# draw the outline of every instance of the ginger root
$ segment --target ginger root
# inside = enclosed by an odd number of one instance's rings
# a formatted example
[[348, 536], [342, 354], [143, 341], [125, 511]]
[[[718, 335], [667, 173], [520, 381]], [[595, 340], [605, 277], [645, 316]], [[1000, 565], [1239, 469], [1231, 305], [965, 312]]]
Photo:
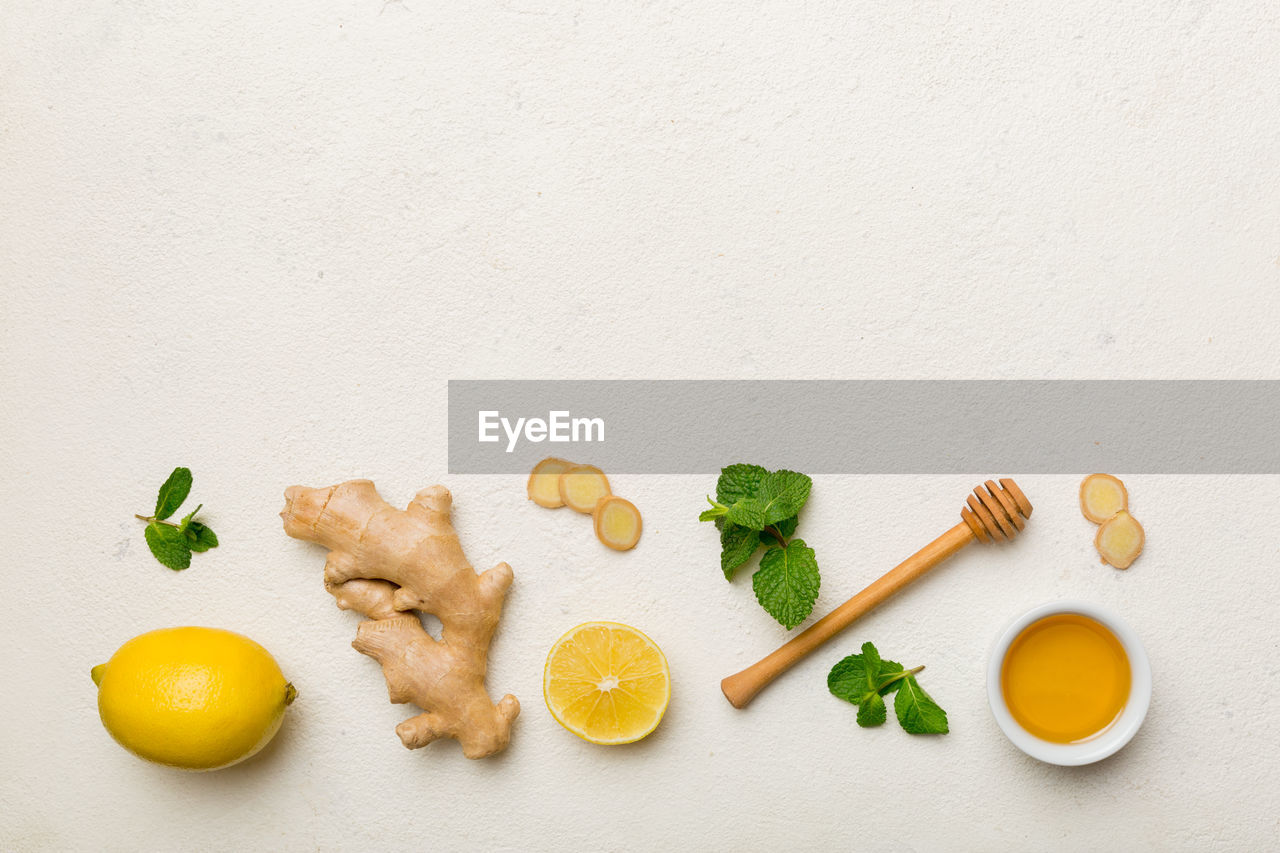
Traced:
[[537, 464], [530, 474], [527, 485], [528, 498], [540, 506], [548, 508], [557, 508], [564, 505], [560, 492], [560, 479], [562, 474], [574, 466], [571, 462], [555, 457], [548, 457]]
[[[480, 758], [499, 752], [509, 744], [511, 723], [519, 713], [519, 701], [509, 693], [494, 705], [485, 690], [488, 646], [497, 626], [505, 594], [513, 579], [511, 568], [504, 562], [478, 576], [466, 559], [450, 519], [452, 496], [442, 485], [421, 490], [404, 510], [397, 510], [381, 498], [370, 480], [353, 480], [327, 488], [289, 487], [282, 516], [286, 533], [295, 538], [315, 542], [330, 550], [325, 567], [325, 585], [341, 609], [355, 610], [365, 616], [352, 647], [381, 663], [391, 703], [413, 703], [425, 711], [399, 724], [396, 731], [406, 748], [420, 748], [441, 737], [457, 738], [467, 758]], [[436, 640], [425, 630], [415, 609], [434, 614], [442, 624], [441, 640]]]
[[1120, 569], [1127, 569], [1142, 552], [1145, 539], [1145, 533], [1140, 523], [1125, 510], [1121, 510], [1101, 525], [1095, 538], [1095, 546], [1103, 562]]
[[622, 551], [629, 550], [637, 544], [642, 531], [642, 518], [636, 507], [629, 500], [612, 495], [600, 498], [593, 511], [593, 520], [595, 532], [598, 539], [609, 548]]
[[1119, 512], [1128, 509], [1128, 495], [1124, 485], [1119, 479], [1109, 474], [1095, 473], [1087, 477], [1081, 484], [1079, 498], [1082, 512], [1086, 519], [1096, 524], [1101, 524]]
[[575, 465], [562, 473], [559, 478], [558, 486], [562, 502], [577, 512], [584, 514], [591, 514], [600, 498], [610, 495], [611, 491], [608, 480], [599, 468], [589, 465]]

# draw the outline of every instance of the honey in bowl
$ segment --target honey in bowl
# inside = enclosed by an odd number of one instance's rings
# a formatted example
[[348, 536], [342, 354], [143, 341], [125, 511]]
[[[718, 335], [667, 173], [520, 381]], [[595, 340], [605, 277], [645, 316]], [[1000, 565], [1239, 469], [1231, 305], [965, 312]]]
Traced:
[[1001, 670], [1001, 692], [1011, 715], [1022, 728], [1039, 738], [1056, 743], [1073, 743], [1086, 740], [1106, 730], [1121, 715], [1130, 694], [1131, 670], [1124, 648], [1112, 631], [1098, 621], [1074, 612], [1049, 615], [1029, 625], [1015, 638], [1004, 657]]

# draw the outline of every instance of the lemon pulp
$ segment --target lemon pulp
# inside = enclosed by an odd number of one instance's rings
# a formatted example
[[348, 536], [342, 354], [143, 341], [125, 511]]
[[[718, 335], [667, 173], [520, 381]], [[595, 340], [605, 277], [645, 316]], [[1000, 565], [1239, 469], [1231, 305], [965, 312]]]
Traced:
[[616, 622], [589, 622], [575, 627], [559, 639], [549, 653], [544, 673], [544, 699], [554, 718], [569, 731], [593, 743], [608, 745], [630, 743], [649, 735], [660, 722], [670, 699], [670, 674], [665, 656], [651, 639], [637, 629]]

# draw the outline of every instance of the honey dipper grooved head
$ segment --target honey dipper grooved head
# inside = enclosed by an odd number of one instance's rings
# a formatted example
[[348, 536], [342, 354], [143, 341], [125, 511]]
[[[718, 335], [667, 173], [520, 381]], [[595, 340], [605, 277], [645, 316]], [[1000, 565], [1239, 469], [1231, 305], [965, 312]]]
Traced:
[[1012, 479], [1002, 478], [998, 484], [988, 479], [967, 498], [967, 506], [961, 510], [962, 518], [980, 542], [1010, 540], [1025, 527], [1025, 519], [1029, 518], [1033, 508], [1022, 491]]

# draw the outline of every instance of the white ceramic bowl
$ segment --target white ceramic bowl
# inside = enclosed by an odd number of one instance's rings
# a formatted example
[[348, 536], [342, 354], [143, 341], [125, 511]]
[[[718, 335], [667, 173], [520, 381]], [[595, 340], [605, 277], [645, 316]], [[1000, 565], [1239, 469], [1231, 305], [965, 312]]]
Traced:
[[[1017, 618], [999, 635], [991, 654], [987, 675], [989, 703], [996, 722], [1013, 744], [1030, 756], [1048, 763], [1070, 766], [1084, 765], [1099, 761], [1113, 754], [1129, 742], [1139, 729], [1149, 708], [1152, 685], [1150, 665], [1144, 647], [1136, 634], [1118, 615], [1104, 607], [1079, 601], [1063, 600], [1040, 605]], [[1014, 720], [1005, 702], [1001, 686], [1002, 664], [1012, 642], [1026, 627], [1045, 617], [1061, 613], [1073, 613], [1092, 618], [1110, 629], [1120, 641], [1128, 657], [1131, 669], [1131, 685], [1128, 700], [1119, 718], [1105, 731], [1085, 741], [1067, 744], [1049, 742], [1029, 733]]]

